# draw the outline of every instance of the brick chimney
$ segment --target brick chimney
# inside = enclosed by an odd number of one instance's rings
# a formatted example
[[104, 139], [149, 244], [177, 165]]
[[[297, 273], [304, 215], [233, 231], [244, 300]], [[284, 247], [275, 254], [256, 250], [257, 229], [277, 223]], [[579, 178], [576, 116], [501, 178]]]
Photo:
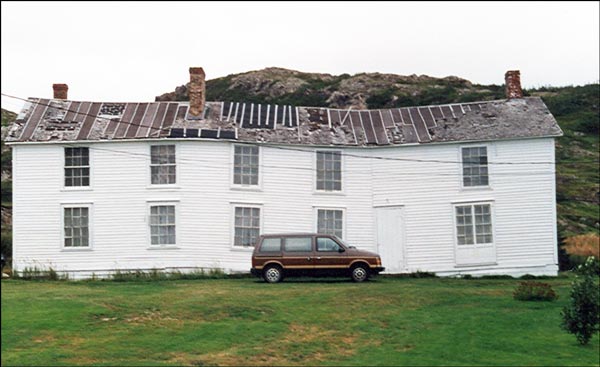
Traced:
[[205, 105], [205, 73], [202, 67], [189, 67], [190, 81], [188, 91], [189, 98], [190, 102], [190, 106], [189, 113], [192, 117], [201, 118]]
[[508, 99], [523, 98], [523, 94], [521, 86], [520, 75], [520, 70], [512, 70], [505, 73], [505, 78], [506, 98]]
[[53, 93], [54, 91], [53, 98], [56, 99], [68, 99], [68, 85], [66, 84], [53, 84]]

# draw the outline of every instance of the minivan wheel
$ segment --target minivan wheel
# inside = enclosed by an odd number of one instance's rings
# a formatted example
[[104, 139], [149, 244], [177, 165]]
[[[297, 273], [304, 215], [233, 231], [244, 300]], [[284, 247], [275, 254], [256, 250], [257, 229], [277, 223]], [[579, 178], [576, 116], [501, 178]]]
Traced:
[[351, 273], [351, 277], [354, 282], [361, 282], [367, 280], [369, 276], [369, 272], [368, 267], [362, 264], [360, 264], [353, 267]]
[[266, 282], [271, 283], [276, 283], [280, 282], [283, 278], [283, 274], [282, 270], [279, 266], [275, 265], [271, 265], [266, 267], [263, 271], [263, 277]]

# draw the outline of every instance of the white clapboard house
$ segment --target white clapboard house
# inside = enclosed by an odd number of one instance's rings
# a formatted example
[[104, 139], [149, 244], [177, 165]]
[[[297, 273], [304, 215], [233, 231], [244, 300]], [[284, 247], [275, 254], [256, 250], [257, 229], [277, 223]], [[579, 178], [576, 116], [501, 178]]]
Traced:
[[205, 85], [203, 68], [190, 68], [189, 102], [110, 103], [67, 100], [67, 85], [54, 84], [54, 99], [29, 98], [6, 138], [13, 150], [14, 218], [13, 268], [17, 271], [51, 268], [75, 278], [107, 274], [116, 270], [176, 270], [218, 268], [228, 272], [249, 272], [252, 245], [259, 234], [290, 232], [330, 232], [359, 248], [378, 251], [389, 273], [424, 271], [445, 275], [521, 274], [557, 275], [554, 139], [563, 133], [540, 97], [523, 97], [518, 70], [506, 72], [507, 99], [469, 103], [372, 110], [340, 109], [228, 102], [205, 102]]

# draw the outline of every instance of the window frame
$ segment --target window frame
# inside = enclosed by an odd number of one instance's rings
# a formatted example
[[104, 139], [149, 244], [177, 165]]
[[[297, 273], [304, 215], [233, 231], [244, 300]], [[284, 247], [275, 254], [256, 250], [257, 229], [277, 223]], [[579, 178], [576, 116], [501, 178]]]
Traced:
[[[315, 233], [324, 234], [318, 231], [319, 226], [318, 219], [319, 210], [325, 210], [342, 211], [342, 236], [337, 236], [343, 240], [346, 238], [346, 227], [347, 227], [346, 223], [347, 219], [346, 212], [346, 207], [321, 206], [314, 206], [314, 212], [313, 216], [314, 220], [313, 228]], [[335, 234], [326, 234], [329, 235], [337, 235]]]
[[[148, 188], [158, 189], [163, 188], [179, 188], [180, 176], [178, 146], [178, 144], [171, 142], [153, 142], [148, 144], [149, 154], [148, 158], [147, 171]], [[162, 166], [159, 164], [152, 164], [152, 146], [174, 146], [175, 164], [167, 164], [175, 166], [175, 182], [166, 184], [156, 184], [152, 183], [152, 166]]]
[[[262, 165], [263, 159], [263, 151], [262, 147], [252, 144], [231, 144], [230, 163], [230, 188], [235, 190], [262, 191], [262, 185], [263, 169]], [[235, 150], [237, 146], [242, 147], [248, 147], [246, 146], [256, 147], [258, 150], [258, 172], [257, 183], [256, 185], [238, 184], [235, 183]]]
[[[62, 184], [61, 182], [62, 191], [89, 191], [93, 189], [93, 167], [92, 163], [93, 159], [93, 149], [86, 145], [82, 145], [68, 146], [64, 145], [62, 151]], [[74, 166], [66, 167], [66, 148], [84, 148], [88, 149], [88, 161], [89, 177], [89, 181], [87, 186], [66, 186], [66, 169], [68, 168], [87, 167], [85, 166]]]
[[[147, 236], [146, 242], [148, 250], [179, 249], [180, 237], [180, 229], [179, 231], [180, 224], [179, 205], [179, 201], [171, 200], [148, 200], [146, 203], [146, 228]], [[154, 245], [152, 244], [151, 215], [151, 207], [155, 206], [174, 206], [175, 220], [175, 244], [158, 244]]]
[[[340, 149], [334, 149], [320, 148], [313, 151], [314, 158], [312, 159], [313, 163], [313, 191], [315, 194], [334, 195], [345, 195], [345, 171], [346, 171], [344, 155], [344, 150]], [[318, 159], [319, 153], [336, 153], [336, 151], [339, 155], [340, 161], [340, 190], [328, 190], [318, 189]]]
[[231, 202], [231, 206], [230, 215], [230, 249], [236, 251], [253, 252], [256, 246], [247, 246], [247, 247], [235, 245], [235, 228], [236, 230], [235, 220], [236, 208], [248, 208], [259, 209], [259, 232], [257, 238], [258, 239], [263, 232], [264, 218], [264, 214], [263, 205], [258, 203]]
[[[93, 208], [93, 202], [65, 202], [60, 204], [60, 247], [61, 251], [68, 251], [66, 252], [75, 251], [73, 252], [82, 251], [92, 251], [94, 248], [94, 240], [93, 215], [94, 217]], [[64, 210], [68, 208], [88, 208], [88, 246], [65, 246], [65, 215]]]
[[[492, 171], [490, 161], [492, 151], [492, 147], [488, 144], [470, 144], [464, 145], [464, 144], [459, 146], [458, 152], [459, 170], [459, 174], [460, 186], [461, 190], [488, 190], [492, 188]], [[464, 181], [464, 172], [463, 149], [466, 148], [486, 148], [487, 164], [487, 185], [483, 185], [465, 186]]]
[[[454, 227], [453, 230], [455, 247], [459, 249], [494, 247], [496, 243], [495, 219], [494, 210], [494, 203], [491, 201], [471, 201], [467, 202], [454, 202], [452, 206], [453, 213], [452, 211]], [[490, 208], [490, 221], [492, 242], [486, 243], [477, 243], [477, 236], [475, 218], [475, 205], [488, 205]], [[458, 238], [457, 215], [456, 211], [458, 207], [463, 207], [467, 206], [471, 207], [472, 215], [473, 240], [474, 244], [459, 244]]]

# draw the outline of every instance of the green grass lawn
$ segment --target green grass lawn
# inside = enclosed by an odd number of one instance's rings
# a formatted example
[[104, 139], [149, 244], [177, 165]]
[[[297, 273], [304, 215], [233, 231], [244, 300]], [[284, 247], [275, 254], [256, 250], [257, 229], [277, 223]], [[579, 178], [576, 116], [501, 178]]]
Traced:
[[556, 302], [524, 302], [513, 300], [512, 293], [519, 280], [465, 279], [403, 279], [381, 278], [360, 285], [344, 280], [287, 280], [282, 284], [269, 285], [252, 278], [240, 279], [158, 281], [152, 282], [101, 282], [2, 281], [1, 365], [331, 365], [600, 365], [599, 336], [595, 335], [588, 346], [580, 346], [574, 337], [560, 329], [560, 310], [567, 303], [571, 279], [561, 278], [547, 280], [561, 297]]

